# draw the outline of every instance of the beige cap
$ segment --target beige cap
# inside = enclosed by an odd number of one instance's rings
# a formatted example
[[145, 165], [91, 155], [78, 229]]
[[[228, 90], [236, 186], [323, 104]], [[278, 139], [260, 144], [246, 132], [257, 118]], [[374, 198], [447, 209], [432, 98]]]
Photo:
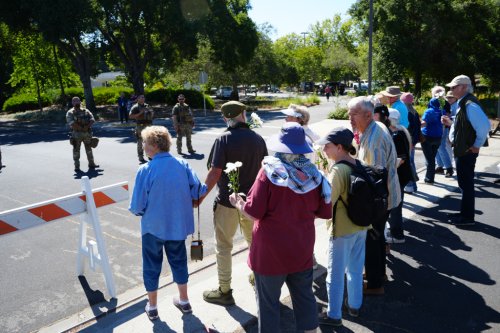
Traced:
[[247, 107], [243, 104], [237, 101], [232, 101], [224, 103], [221, 107], [221, 111], [224, 117], [227, 118], [233, 118], [237, 116], [243, 112], [246, 108]]
[[469, 77], [465, 75], [460, 75], [453, 78], [453, 80], [449, 83], [445, 85], [448, 87], [453, 87], [459, 85], [471, 85], [471, 81]]

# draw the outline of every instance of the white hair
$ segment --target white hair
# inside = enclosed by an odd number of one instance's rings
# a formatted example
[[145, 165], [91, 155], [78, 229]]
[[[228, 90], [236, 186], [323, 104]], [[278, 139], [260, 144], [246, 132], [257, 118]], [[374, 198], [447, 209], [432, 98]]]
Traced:
[[431, 93], [432, 97], [440, 97], [444, 96], [445, 92], [446, 91], [444, 87], [440, 86], [435, 86], [431, 89]]
[[245, 121], [245, 119], [246, 111], [244, 111], [237, 116], [233, 118], [226, 118], [226, 122], [228, 127], [234, 127], [239, 123], [244, 123]]
[[372, 101], [371, 97], [359, 96], [350, 100], [347, 105], [349, 110], [350, 109], [359, 108], [366, 112], [369, 112], [373, 114], [374, 109], [374, 105]]

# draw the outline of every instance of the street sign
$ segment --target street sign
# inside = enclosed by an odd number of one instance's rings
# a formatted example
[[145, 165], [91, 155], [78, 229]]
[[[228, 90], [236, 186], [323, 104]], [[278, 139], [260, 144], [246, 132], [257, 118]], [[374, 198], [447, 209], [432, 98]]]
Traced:
[[208, 80], [208, 74], [206, 72], [202, 71], [201, 71], [199, 75], [199, 83], [202, 84], [206, 84]]

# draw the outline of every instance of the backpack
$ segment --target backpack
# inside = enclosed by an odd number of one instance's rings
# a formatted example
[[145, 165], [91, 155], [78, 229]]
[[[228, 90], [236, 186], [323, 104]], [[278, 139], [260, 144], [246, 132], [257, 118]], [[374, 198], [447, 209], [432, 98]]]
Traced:
[[[356, 165], [346, 161], [339, 161], [338, 164], [345, 164], [351, 167], [352, 171], [350, 178], [350, 183], [348, 191], [348, 203], [344, 202], [340, 196], [339, 198], [347, 209], [348, 216], [354, 224], [363, 227], [367, 227], [375, 221], [379, 221], [385, 218], [388, 207], [388, 186], [387, 188], [388, 172], [383, 166], [374, 166], [362, 165], [360, 161], [356, 159]], [[334, 205], [333, 220], [335, 219], [335, 214], [338, 201]]]

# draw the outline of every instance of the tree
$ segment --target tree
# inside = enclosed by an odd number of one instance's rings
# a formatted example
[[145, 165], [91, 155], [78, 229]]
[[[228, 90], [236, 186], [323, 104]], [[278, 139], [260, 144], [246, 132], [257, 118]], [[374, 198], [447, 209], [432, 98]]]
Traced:
[[17, 1], [6, 1], [0, 2], [0, 19], [16, 30], [40, 32], [47, 41], [54, 43], [63, 51], [70, 60], [79, 76], [83, 86], [86, 105], [90, 110], [94, 111], [95, 107], [90, 78], [96, 71], [96, 49], [99, 45], [98, 37], [95, 33], [96, 29], [95, 18], [93, 10], [93, 3], [85, 0], [19, 0]]
[[248, 13], [250, 6], [248, 0], [209, 0], [208, 5], [210, 12], [203, 21], [204, 33], [210, 42], [213, 52], [211, 55], [212, 61], [222, 66], [223, 70], [231, 74], [234, 95], [233, 93], [232, 99], [238, 100], [237, 88], [239, 77], [238, 73], [252, 58], [257, 47], [259, 40], [256, 27], [253, 21], [249, 18]]
[[0, 61], [0, 107], [9, 96], [9, 95], [13, 93], [13, 88], [8, 82], [13, 69], [13, 63], [12, 58], [14, 50], [13, 36], [9, 30], [6, 24], [0, 22], [0, 57], [3, 61]]
[[[378, 73], [383, 73], [389, 81], [399, 81], [404, 77], [413, 77], [415, 82], [415, 92], [420, 95], [423, 77], [434, 79], [438, 82], [443, 82], [460, 73], [465, 73], [472, 77], [478, 73], [498, 77], [498, 65], [500, 58], [498, 30], [499, 14], [498, 6], [494, 0], [439, 0], [431, 2], [420, 0], [405, 2], [397, 0], [387, 0], [382, 3], [374, 2], [374, 37], [376, 48], [376, 65]], [[367, 2], [359, 0], [350, 9], [350, 14], [366, 27], [368, 19]]]

